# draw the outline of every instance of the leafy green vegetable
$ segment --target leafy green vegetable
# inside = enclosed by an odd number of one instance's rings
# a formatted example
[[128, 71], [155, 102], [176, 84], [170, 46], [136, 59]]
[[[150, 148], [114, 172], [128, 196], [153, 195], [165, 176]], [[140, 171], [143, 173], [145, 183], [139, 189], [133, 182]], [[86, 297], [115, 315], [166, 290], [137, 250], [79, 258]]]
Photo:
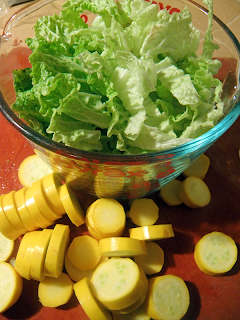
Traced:
[[[107, 153], [141, 153], [162, 150], [182, 144], [204, 133], [216, 125], [223, 113], [223, 104], [221, 100], [222, 83], [215, 77], [221, 65], [220, 61], [213, 59], [213, 53], [217, 46], [213, 41], [211, 30], [213, 14], [212, 0], [204, 0], [209, 9], [209, 20], [202, 53], [197, 57], [200, 33], [193, 25], [191, 15], [187, 7], [179, 13], [169, 14], [167, 10], [158, 11], [157, 6], [147, 1], [139, 0], [126, 0], [114, 2], [114, 0], [69, 0], [64, 3], [63, 8], [59, 15], [47, 16], [39, 18], [34, 28], [35, 34], [34, 38], [25, 40], [32, 52], [29, 58], [33, 68], [14, 71], [14, 82], [17, 98], [13, 108], [37, 131], [65, 145], [81, 149]], [[97, 15], [91, 26], [87, 25], [80, 16], [86, 9]]]

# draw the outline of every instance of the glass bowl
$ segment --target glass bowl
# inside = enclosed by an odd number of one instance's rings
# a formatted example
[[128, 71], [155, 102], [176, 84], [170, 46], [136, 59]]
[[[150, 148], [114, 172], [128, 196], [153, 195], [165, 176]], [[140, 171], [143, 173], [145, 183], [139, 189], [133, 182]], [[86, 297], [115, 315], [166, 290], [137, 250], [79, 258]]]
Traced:
[[[214, 16], [212, 30], [214, 41], [219, 44], [220, 49], [214, 52], [214, 56], [223, 62], [217, 76], [223, 83], [223, 91], [222, 96], [225, 102], [224, 117], [215, 126], [206, 133], [182, 145], [163, 151], [132, 155], [103, 154], [75, 149], [53, 141], [39, 134], [32, 129], [11, 110], [11, 106], [15, 99], [13, 85], [12, 70], [31, 66], [28, 60], [30, 51], [25, 42], [26, 37], [34, 37], [33, 26], [37, 19], [41, 16], [60, 12], [63, 1], [39, 0], [28, 5], [14, 14], [6, 23], [0, 41], [0, 110], [4, 116], [30, 143], [37, 154], [64, 180], [74, 188], [98, 197], [113, 197], [117, 199], [130, 199], [142, 197], [157, 191], [164, 185], [181, 174], [192, 162], [209, 148], [222, 135], [230, 128], [240, 115], [239, 64], [240, 45], [236, 38], [224, 23]], [[172, 13], [181, 10], [187, 5], [192, 15], [194, 26], [200, 30], [202, 38], [207, 28], [207, 10], [191, 0], [170, 0], [158, 3], [159, 9], [166, 8]], [[92, 15], [84, 11], [82, 18], [91, 24]], [[201, 51], [202, 40], [199, 50]]]

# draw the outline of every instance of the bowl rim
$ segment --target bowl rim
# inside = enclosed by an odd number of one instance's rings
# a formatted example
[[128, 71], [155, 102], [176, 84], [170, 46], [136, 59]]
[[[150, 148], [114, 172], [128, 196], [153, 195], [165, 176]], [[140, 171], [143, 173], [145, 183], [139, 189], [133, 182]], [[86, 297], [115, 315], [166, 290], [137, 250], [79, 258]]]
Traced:
[[[165, 150], [136, 154], [113, 154], [91, 151], [82, 150], [64, 145], [38, 133], [19, 118], [13, 110], [8, 105], [0, 90], [0, 111], [9, 123], [29, 141], [49, 151], [57, 153], [57, 154], [77, 159], [86, 158], [90, 160], [101, 160], [114, 161], [127, 161], [131, 160], [133, 162], [142, 161], [156, 158], [156, 162], [160, 158], [169, 155], [169, 158], [173, 157], [177, 154], [182, 153], [187, 148], [194, 150], [207, 139], [212, 140], [215, 136], [219, 136], [229, 129], [232, 124], [237, 120], [240, 115], [240, 93], [239, 82], [238, 87], [234, 96], [229, 102], [234, 106], [230, 107], [230, 111], [212, 128], [200, 136], [180, 145]], [[7, 21], [3, 29], [3, 36], [7, 33], [8, 29], [11, 29], [11, 22], [13, 19], [13, 24], [23, 17], [35, 11], [39, 8], [55, 1], [56, 0], [38, 0], [29, 4], [28, 4], [13, 14]], [[240, 43], [236, 37], [223, 21], [214, 15], [213, 14], [213, 19], [227, 34], [236, 48], [240, 58]], [[192, 0], [184, 0], [199, 8], [203, 13], [207, 14], [209, 10]], [[240, 82], [240, 74], [239, 77]]]

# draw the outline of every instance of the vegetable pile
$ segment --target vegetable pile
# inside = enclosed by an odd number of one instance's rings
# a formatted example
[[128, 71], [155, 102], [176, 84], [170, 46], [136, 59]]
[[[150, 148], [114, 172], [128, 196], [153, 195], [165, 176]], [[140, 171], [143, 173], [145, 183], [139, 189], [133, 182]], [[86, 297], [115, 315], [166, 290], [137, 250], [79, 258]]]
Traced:
[[[156, 241], [175, 237], [173, 226], [169, 224], [157, 224], [159, 216], [159, 208], [151, 198], [134, 199], [129, 205], [129, 211], [117, 200], [109, 198], [100, 198], [92, 202], [84, 213], [78, 200], [66, 183], [62, 184], [52, 172], [38, 180], [39, 170], [36, 176], [32, 176], [32, 185], [0, 196], [0, 313], [4, 312], [17, 302], [23, 290], [23, 279], [38, 281], [38, 299], [43, 306], [53, 308], [67, 304], [74, 294], [90, 320], [131, 320], [170, 319], [179, 320], [187, 313], [190, 303], [190, 293], [186, 284], [182, 278], [171, 274], [161, 274], [165, 261], [164, 251]], [[193, 255], [197, 267], [204, 273], [211, 276], [218, 276], [231, 270], [236, 263], [238, 256], [238, 248], [233, 239], [228, 235], [216, 231], [204, 235], [195, 245]], [[176, 199], [181, 196], [181, 185], [190, 178], [196, 178], [195, 186], [191, 192], [185, 187], [182, 202], [191, 207], [198, 207], [208, 205], [198, 201], [199, 196], [205, 200], [203, 180], [209, 166], [209, 160], [205, 155], [199, 157], [184, 174], [187, 178], [181, 183], [165, 185], [159, 195], [166, 203], [172, 206], [181, 204]], [[76, 227], [85, 224], [86, 230], [71, 239], [69, 224], [55, 223], [65, 212]], [[33, 156], [25, 159], [19, 169], [22, 181], [28, 183], [30, 178], [26, 178], [26, 167], [40, 164]], [[14, 240], [24, 232], [16, 255], [15, 263], [9, 259], [13, 256]], [[130, 219], [133, 224], [132, 228], [126, 229], [126, 218]], [[31, 200], [26, 194], [30, 190]]]
[[[158, 10], [157, 5], [141, 0], [126, 0], [114, 2], [113, 0], [92, 1], [82, 0], [69, 0], [64, 3], [63, 8], [59, 15], [40, 17], [34, 27], [35, 34], [34, 38], [25, 40], [32, 52], [29, 58], [32, 68], [14, 71], [14, 83], [17, 99], [12, 108], [38, 132], [68, 146], [97, 152], [134, 154], [139, 153], [164, 150], [184, 143], [204, 133], [213, 127], [223, 115], [223, 104], [221, 100], [222, 83], [215, 77], [222, 63], [213, 58], [213, 52], [218, 46], [213, 43], [211, 31], [212, 15], [212, 1], [208, 0], [203, 1], [209, 6], [209, 22], [201, 55], [196, 54], [199, 47], [200, 32], [193, 26], [191, 15], [187, 7], [178, 13], [169, 14], [167, 10]], [[97, 14], [91, 26], [87, 25], [79, 15], [86, 10]]]

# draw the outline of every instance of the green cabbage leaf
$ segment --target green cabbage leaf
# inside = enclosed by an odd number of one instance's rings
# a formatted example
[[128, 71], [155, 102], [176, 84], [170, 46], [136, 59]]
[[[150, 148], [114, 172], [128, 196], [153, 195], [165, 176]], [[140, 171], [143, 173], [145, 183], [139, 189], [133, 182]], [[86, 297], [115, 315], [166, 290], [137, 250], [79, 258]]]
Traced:
[[[66, 0], [59, 15], [45, 16], [39, 18], [34, 27], [35, 36], [25, 40], [32, 52], [29, 58], [32, 68], [13, 71], [16, 98], [13, 109], [37, 131], [53, 140], [78, 149], [107, 153], [143, 153], [163, 150], [180, 145], [197, 137], [214, 127], [223, 114], [223, 103], [221, 99], [222, 83], [215, 77], [221, 65], [220, 61], [213, 59], [213, 53], [218, 47], [213, 41], [211, 30], [213, 15], [212, 0], [203, 0], [209, 9], [207, 30], [205, 35], [202, 53], [198, 55], [200, 32], [193, 26], [191, 14], [186, 6], [181, 12], [170, 14], [166, 9], [158, 11], [157, 5], [141, 0], [125, 0], [121, 1], [107, 0]], [[91, 25], [86, 24], [80, 16], [87, 10], [96, 16]]]

